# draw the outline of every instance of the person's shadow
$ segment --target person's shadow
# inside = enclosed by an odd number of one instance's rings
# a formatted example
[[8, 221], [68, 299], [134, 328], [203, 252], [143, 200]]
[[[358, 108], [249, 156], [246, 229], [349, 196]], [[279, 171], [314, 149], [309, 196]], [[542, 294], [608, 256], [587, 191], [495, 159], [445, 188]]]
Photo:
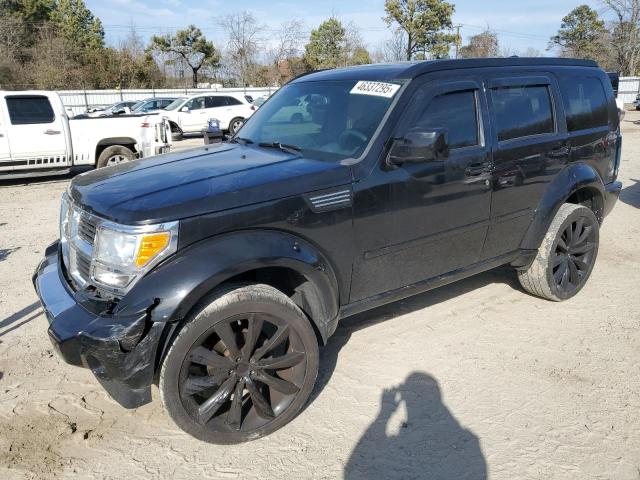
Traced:
[[[345, 467], [344, 479], [380, 479], [479, 480], [487, 478], [487, 466], [477, 437], [470, 431], [463, 428], [443, 403], [438, 382], [429, 374], [414, 371], [398, 388], [382, 391], [380, 413], [361, 438], [352, 453]], [[406, 416], [400, 414], [404, 421], [389, 422], [403, 403], [406, 410]], [[396, 432], [388, 433], [394, 426]]]

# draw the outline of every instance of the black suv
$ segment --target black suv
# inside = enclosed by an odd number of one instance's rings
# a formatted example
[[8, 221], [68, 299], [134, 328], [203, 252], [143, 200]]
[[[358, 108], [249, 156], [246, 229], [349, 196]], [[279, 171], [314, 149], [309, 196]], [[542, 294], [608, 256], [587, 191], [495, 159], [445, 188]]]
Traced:
[[157, 383], [166, 409], [179, 427], [201, 440], [218, 443], [234, 443], [261, 437], [285, 425], [300, 412], [313, 389], [319, 366], [319, 344], [325, 344], [342, 318], [502, 265], [512, 265], [526, 291], [555, 302], [573, 297], [586, 283], [597, 256], [600, 224], [613, 207], [622, 186], [616, 180], [622, 140], [613, 92], [607, 75], [590, 61], [512, 58], [451, 60], [365, 66], [312, 73], [291, 81], [268, 100], [227, 144], [144, 159], [76, 176], [62, 200], [59, 241], [49, 246], [33, 280], [49, 321], [49, 336], [68, 363], [90, 368], [109, 393], [126, 408], [137, 407], [151, 400], [151, 384]]

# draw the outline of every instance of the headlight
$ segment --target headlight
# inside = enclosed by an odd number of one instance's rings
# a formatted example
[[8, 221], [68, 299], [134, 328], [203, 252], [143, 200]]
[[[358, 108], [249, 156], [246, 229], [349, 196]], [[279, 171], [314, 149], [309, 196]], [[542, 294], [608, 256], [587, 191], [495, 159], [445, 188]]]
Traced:
[[138, 279], [164, 258], [176, 251], [178, 234], [178, 222], [174, 222], [140, 227], [131, 227], [104, 222], [97, 230], [92, 266], [92, 280], [98, 285], [112, 290], [116, 293], [125, 293], [133, 284]]

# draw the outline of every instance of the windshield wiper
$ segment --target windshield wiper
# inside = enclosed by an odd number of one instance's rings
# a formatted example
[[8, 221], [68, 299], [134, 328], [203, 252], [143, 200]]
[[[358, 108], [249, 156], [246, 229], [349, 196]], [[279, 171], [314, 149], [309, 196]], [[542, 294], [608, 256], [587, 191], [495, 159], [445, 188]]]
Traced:
[[292, 145], [285, 144], [278, 142], [262, 142], [257, 145], [266, 148], [277, 148], [288, 153], [297, 154], [301, 152], [302, 148]]
[[251, 140], [251, 139], [239, 137], [235, 137], [230, 140], [231, 143], [240, 143], [244, 145], [251, 144], [255, 143]]

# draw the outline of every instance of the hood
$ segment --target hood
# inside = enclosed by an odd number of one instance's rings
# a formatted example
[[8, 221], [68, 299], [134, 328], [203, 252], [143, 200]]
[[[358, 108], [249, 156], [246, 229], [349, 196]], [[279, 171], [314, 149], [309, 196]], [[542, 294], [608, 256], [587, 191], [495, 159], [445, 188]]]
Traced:
[[349, 166], [315, 160], [277, 150], [231, 144], [222, 144], [147, 158], [89, 172], [75, 177], [71, 184], [70, 191], [73, 200], [87, 210], [99, 216], [124, 224], [156, 223], [180, 219], [292, 196], [350, 183], [351, 177]]

